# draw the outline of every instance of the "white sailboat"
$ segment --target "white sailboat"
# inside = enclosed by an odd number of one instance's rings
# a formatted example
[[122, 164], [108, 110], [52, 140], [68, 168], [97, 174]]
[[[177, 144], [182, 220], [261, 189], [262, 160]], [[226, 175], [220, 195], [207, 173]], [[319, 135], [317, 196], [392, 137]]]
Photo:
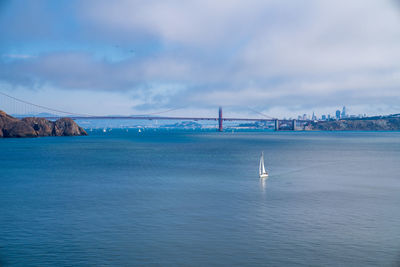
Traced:
[[266, 170], [265, 171], [264, 160], [264, 156], [263, 151], [260, 159], [259, 170], [259, 174], [260, 178], [267, 178], [268, 176], [268, 174]]

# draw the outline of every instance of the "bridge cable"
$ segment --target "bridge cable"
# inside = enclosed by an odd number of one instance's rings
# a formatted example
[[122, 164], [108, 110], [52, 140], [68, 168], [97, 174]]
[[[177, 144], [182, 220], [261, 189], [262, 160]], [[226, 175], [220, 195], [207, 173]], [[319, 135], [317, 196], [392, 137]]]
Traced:
[[260, 112], [249, 107], [245, 107], [252, 111], [263, 116], [264, 117], [268, 119], [276, 119], [276, 118], [266, 115]]
[[131, 115], [134, 116], [143, 116], [156, 115], [166, 113], [177, 110], [185, 108], [186, 107], [180, 107], [176, 108], [173, 108], [168, 110], [157, 112], [144, 114], [136, 115]]
[[0, 92], [0, 94], [10, 98], [14, 100], [22, 103], [40, 108], [46, 110], [61, 113], [71, 115], [87, 117], [94, 117], [93, 115], [76, 113], [59, 110], [36, 104], [11, 96], [2, 92]]
[[[89, 117], [99, 117], [95, 115], [77, 113], [65, 111], [60, 110], [44, 106], [36, 104], [17, 98], [7, 94], [0, 91], [0, 94], [7, 97], [19, 102], [29, 105], [37, 107], [46, 110], [61, 113], [69, 115], [79, 116], [91, 118]], [[144, 114], [138, 115], [129, 115], [132, 116], [144, 116], [155, 115], [165, 113], [184, 108], [185, 107], [178, 107], [180, 108], [175, 108], [163, 111], [151, 113]]]

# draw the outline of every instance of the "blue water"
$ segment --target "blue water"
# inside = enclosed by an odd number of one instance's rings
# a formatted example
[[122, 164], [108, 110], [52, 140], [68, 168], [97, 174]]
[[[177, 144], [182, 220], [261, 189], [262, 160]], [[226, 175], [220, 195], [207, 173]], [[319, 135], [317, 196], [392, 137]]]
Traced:
[[[5, 266], [281, 266], [398, 266], [400, 262], [400, 133], [313, 132], [237, 133], [145, 131], [139, 134], [135, 131], [114, 130], [108, 133], [94, 132], [88, 137], [53, 137], [30, 139], [0, 139], [0, 265]], [[263, 149], [270, 178], [264, 183], [258, 179], [258, 159]]]

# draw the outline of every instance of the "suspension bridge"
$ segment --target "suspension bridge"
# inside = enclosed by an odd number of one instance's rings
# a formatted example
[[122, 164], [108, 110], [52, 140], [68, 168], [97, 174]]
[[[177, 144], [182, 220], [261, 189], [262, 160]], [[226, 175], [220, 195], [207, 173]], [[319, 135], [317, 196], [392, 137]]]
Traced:
[[18, 118], [27, 117], [42, 117], [51, 120], [55, 120], [64, 117], [68, 117], [75, 120], [116, 120], [114, 119], [123, 120], [162, 120], [185, 121], [214, 121], [217, 123], [219, 131], [223, 131], [223, 122], [228, 121], [238, 121], [271, 123], [274, 126], [275, 130], [279, 130], [283, 126], [289, 129], [295, 130], [297, 124], [306, 122], [306, 120], [299, 121], [295, 120], [281, 120], [277, 118], [271, 117], [260, 112], [252, 110], [263, 118], [224, 117], [223, 114], [222, 107], [219, 107], [218, 112], [216, 117], [203, 117], [181, 116], [164, 116], [158, 115], [177, 109], [173, 109], [156, 113], [138, 115], [122, 116], [101, 116], [76, 113], [36, 104], [10, 95], [2, 92], [0, 92], [0, 109]]
[[[6, 93], [0, 92], [0, 109], [18, 118], [25, 117], [42, 117], [51, 120], [55, 120], [64, 117], [68, 117], [75, 120], [89, 119], [92, 120], [144, 120], [163, 120], [186, 121], [214, 121], [217, 123], [219, 131], [223, 131], [223, 125], [225, 121], [252, 122], [261, 122], [273, 125], [275, 130], [279, 130], [283, 129], [288, 130], [295, 130], [307, 123], [311, 120], [281, 119], [272, 117], [251, 109], [255, 113], [262, 116], [262, 118], [236, 117], [224, 117], [222, 107], [219, 107], [217, 116], [213, 117], [202, 117], [180, 116], [164, 116], [158, 115], [177, 109], [172, 109], [156, 113], [127, 116], [101, 116], [76, 113], [45, 106], [41, 105], [17, 98]], [[380, 118], [389, 117], [400, 117], [400, 114], [393, 114], [386, 116], [379, 116]], [[378, 117], [369, 117], [373, 119]]]

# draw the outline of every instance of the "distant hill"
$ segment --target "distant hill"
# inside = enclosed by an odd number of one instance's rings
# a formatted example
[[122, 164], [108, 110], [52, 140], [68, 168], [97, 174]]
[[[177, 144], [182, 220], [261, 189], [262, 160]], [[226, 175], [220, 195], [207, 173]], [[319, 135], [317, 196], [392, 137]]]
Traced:
[[310, 122], [307, 126], [306, 124], [304, 130], [336, 131], [396, 131], [400, 130], [400, 118], [382, 118], [380, 119], [374, 119], [352, 120], [348, 120], [326, 121]]
[[32, 114], [34, 113], [28, 114], [9, 114], [12, 116], [17, 118], [34, 117], [58, 117], [60, 116], [55, 114], [49, 113], [45, 113], [41, 112], [43, 113]]
[[182, 121], [184, 122], [180, 122], [173, 124], [167, 125], [163, 125], [163, 127], [174, 128], [183, 128], [187, 129], [192, 128], [202, 128], [202, 125], [198, 123], [191, 121]]

